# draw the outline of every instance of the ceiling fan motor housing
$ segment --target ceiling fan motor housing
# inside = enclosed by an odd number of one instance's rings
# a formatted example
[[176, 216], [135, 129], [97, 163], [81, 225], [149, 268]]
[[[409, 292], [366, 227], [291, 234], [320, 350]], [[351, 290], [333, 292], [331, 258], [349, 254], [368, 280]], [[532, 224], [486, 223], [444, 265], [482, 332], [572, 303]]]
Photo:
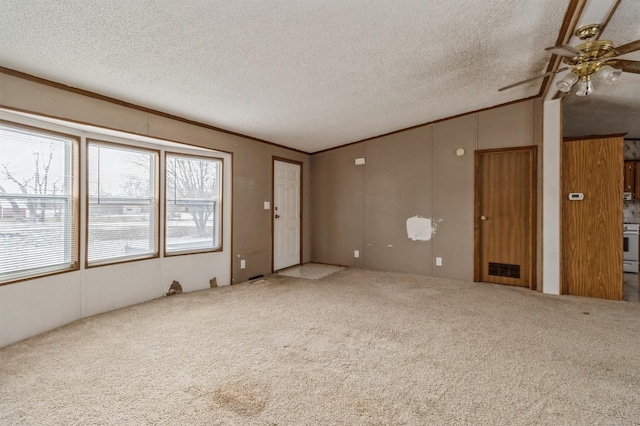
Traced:
[[575, 49], [583, 53], [583, 55], [575, 57], [564, 57], [563, 62], [570, 65], [577, 65], [589, 62], [596, 62], [605, 54], [613, 50], [613, 42], [606, 40], [596, 40], [598, 41], [589, 42], [576, 46]]
[[598, 34], [601, 27], [600, 24], [591, 24], [580, 27], [576, 30], [575, 34], [580, 40], [584, 40], [589, 39], [594, 37]]

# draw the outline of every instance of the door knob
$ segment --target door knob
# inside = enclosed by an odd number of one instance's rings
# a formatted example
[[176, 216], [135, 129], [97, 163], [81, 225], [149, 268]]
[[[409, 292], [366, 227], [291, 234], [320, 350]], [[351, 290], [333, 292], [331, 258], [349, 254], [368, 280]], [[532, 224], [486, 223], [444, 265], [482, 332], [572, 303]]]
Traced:
[[485, 215], [482, 215], [480, 218], [480, 220], [485, 221], [488, 219]]
[[277, 220], [280, 216], [276, 214], [275, 217]]

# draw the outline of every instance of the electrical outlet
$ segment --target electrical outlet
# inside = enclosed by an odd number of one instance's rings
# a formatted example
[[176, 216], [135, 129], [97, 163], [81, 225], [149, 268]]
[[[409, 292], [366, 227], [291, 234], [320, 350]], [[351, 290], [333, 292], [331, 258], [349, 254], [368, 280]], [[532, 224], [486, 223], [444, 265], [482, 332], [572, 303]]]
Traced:
[[240, 263], [240, 267], [241, 269], [245, 269], [246, 267], [246, 260], [244, 259], [242, 259]]
[[442, 258], [440, 257], [436, 257], [435, 262], [437, 267], [438, 266], [442, 266]]
[[354, 250], [354, 258], [359, 258], [359, 250]]

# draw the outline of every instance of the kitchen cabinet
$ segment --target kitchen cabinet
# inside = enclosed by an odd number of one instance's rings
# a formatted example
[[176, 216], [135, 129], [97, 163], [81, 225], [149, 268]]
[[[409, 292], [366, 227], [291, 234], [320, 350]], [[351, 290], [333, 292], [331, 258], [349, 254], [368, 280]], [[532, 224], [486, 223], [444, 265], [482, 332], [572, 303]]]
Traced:
[[[633, 193], [633, 198], [635, 198], [638, 193], [637, 189], [640, 179], [637, 179], [636, 175], [637, 161], [624, 161], [624, 181], [623, 192], [629, 192]], [[637, 174], [640, 175], [640, 173]]]
[[640, 200], [640, 161], [636, 161], [635, 164], [635, 171], [634, 182], [633, 193], [632, 198], [635, 200]]
[[632, 193], [632, 200], [640, 200], [640, 160], [631, 160], [627, 161], [624, 161], [624, 173], [623, 192]]

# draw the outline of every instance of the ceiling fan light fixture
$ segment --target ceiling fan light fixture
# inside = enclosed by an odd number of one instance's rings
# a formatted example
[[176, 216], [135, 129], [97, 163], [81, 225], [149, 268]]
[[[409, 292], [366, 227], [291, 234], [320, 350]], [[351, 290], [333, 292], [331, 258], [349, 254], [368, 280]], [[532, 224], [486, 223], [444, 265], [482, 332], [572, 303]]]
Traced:
[[579, 96], [587, 96], [593, 93], [593, 85], [591, 79], [583, 79], [581, 78], [579, 82], [577, 84], [577, 88], [576, 95]]
[[610, 84], [614, 82], [618, 79], [622, 72], [621, 70], [613, 68], [609, 65], [603, 65], [596, 73], [597, 77], [603, 80], [605, 84]]
[[577, 82], [579, 78], [575, 73], [571, 72], [570, 72], [561, 80], [556, 83], [556, 87], [562, 92], [568, 93]]
[[[629, 53], [640, 51], [640, 39], [615, 47], [612, 41], [599, 39], [603, 28], [601, 24], [591, 24], [578, 28], [574, 33], [583, 43], [573, 46], [566, 44], [561, 44], [544, 49], [560, 58], [566, 66], [559, 68], [555, 61], [555, 69], [546, 73], [517, 82], [498, 89], [498, 92], [554, 75], [559, 78], [561, 72], [571, 70], [555, 83], [558, 91], [553, 99], [559, 99], [575, 90], [577, 96], [588, 96], [594, 92], [594, 74], [605, 84], [610, 84], [616, 81], [623, 72], [640, 74], [640, 61], [618, 58]], [[548, 80], [542, 85], [547, 84]]]

